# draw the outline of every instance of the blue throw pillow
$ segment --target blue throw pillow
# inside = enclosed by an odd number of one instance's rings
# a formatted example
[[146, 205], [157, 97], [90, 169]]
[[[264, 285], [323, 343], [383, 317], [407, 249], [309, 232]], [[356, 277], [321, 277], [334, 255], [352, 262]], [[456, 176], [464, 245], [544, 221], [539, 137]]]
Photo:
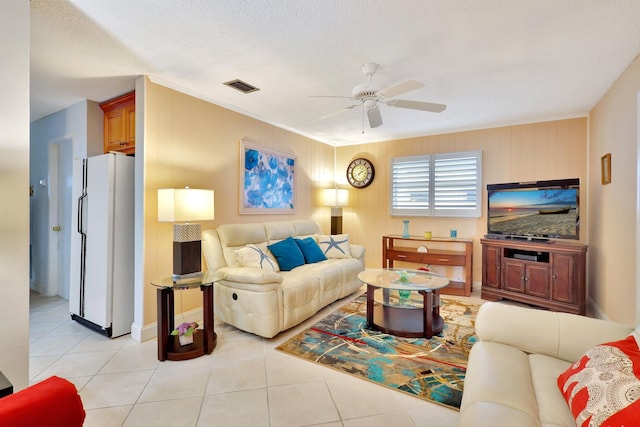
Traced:
[[304, 256], [305, 262], [309, 264], [327, 260], [327, 258], [324, 254], [321, 249], [316, 242], [312, 237], [308, 237], [304, 239], [295, 239], [295, 241]]
[[277, 259], [281, 271], [289, 271], [297, 267], [305, 264], [304, 256], [295, 241], [292, 237], [288, 237], [288, 238], [274, 244], [268, 246], [269, 249]]

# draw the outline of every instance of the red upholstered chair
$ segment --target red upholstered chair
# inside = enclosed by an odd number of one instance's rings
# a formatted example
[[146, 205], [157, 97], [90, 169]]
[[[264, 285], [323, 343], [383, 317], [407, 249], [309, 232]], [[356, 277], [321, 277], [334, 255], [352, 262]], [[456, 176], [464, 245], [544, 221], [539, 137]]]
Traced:
[[82, 427], [85, 417], [85, 413], [81, 399], [74, 385], [70, 382], [60, 377], [53, 376], [41, 382], [28, 387], [16, 393], [0, 399], [0, 426], [25, 427]]

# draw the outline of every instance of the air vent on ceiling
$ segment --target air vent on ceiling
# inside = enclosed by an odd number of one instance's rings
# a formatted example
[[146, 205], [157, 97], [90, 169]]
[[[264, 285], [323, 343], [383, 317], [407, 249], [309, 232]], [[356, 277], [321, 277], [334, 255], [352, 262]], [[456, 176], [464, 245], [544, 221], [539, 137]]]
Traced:
[[242, 81], [238, 79], [237, 79], [223, 83], [226, 85], [231, 87], [244, 93], [249, 93], [254, 92], [260, 90], [260, 89], [254, 86]]

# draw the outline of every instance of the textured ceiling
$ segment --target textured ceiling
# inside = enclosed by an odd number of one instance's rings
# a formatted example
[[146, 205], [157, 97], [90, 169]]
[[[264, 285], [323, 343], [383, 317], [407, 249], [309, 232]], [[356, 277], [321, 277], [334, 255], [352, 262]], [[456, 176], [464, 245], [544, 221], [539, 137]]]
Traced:
[[[297, 0], [110, 0], [31, 0], [31, 111], [32, 121], [85, 99], [103, 101], [132, 89], [137, 76], [147, 74], [153, 81], [332, 145], [362, 143], [516, 123], [580, 116], [588, 112], [640, 52], [640, 0]], [[370, 130], [360, 106], [317, 120], [355, 102], [348, 99], [311, 97], [315, 95], [351, 96], [352, 87], [366, 81], [360, 65], [377, 62], [384, 68], [372, 78], [384, 87], [414, 78], [426, 86], [398, 98], [447, 104], [445, 112], [433, 113], [380, 106], [384, 125]], [[261, 89], [245, 95], [221, 83], [238, 78]]]

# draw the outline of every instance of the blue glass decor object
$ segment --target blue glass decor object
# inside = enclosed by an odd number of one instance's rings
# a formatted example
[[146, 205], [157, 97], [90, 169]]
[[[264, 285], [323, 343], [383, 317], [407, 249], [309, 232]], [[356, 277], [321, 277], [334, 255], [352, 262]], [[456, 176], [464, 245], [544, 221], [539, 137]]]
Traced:
[[[398, 270], [397, 272], [399, 276], [399, 282], [405, 284], [409, 284], [410, 277], [414, 276], [414, 273], [411, 273], [405, 270]], [[408, 303], [410, 297], [411, 291], [409, 290], [398, 290], [399, 300], [399, 304], [404, 304]]]
[[410, 237], [409, 230], [409, 220], [403, 220], [404, 226], [404, 230], [402, 236], [404, 238], [408, 238]]
[[408, 301], [409, 300], [411, 291], [409, 290], [400, 290], [398, 291], [400, 299], [400, 304], [406, 304]]

